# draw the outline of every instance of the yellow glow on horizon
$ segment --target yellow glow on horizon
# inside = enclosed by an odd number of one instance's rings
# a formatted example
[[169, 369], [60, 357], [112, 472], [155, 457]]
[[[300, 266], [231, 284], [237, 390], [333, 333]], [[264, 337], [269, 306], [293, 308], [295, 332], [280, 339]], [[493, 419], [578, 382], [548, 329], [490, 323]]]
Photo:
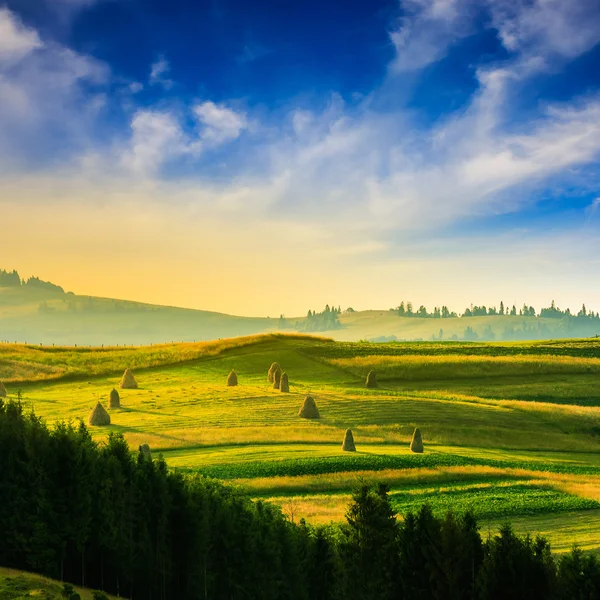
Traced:
[[76, 293], [207, 310], [249, 316], [298, 316], [329, 303], [357, 309], [387, 309], [407, 300], [430, 307], [443, 304], [460, 312], [470, 303], [493, 305], [522, 305], [524, 301], [539, 308], [554, 298], [559, 306], [578, 309], [583, 301], [594, 311], [593, 298], [600, 297], [600, 283], [589, 279], [587, 269], [567, 263], [555, 265], [532, 254], [523, 262], [519, 253], [491, 245], [488, 253], [475, 252], [467, 258], [440, 254], [424, 257], [412, 252], [400, 259], [384, 255], [384, 243], [339, 235], [334, 222], [329, 231], [280, 219], [251, 218], [235, 211], [211, 211], [193, 204], [156, 203], [136, 194], [99, 201], [97, 196], [58, 199], [51, 193], [49, 199], [2, 202], [2, 237], [0, 255], [0, 268], [16, 269], [24, 276], [36, 275]]

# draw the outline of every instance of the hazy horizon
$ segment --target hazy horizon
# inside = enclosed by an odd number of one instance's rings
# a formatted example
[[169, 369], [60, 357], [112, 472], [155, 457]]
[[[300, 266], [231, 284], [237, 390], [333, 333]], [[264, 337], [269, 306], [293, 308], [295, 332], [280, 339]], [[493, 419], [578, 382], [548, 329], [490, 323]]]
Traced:
[[471, 304], [547, 307], [552, 299], [562, 308], [600, 310], [600, 191], [598, 160], [600, 153], [600, 8], [592, 0], [513, 2], [509, 0], [418, 0], [353, 3], [310, 2], [299, 5], [256, 2], [250, 11], [240, 1], [206, 2], [141, 3], [124, 0], [7, 0], [0, 8], [0, 200], [3, 239], [0, 266], [53, 281], [76, 293], [250, 316], [297, 316], [332, 303], [358, 310], [391, 308], [403, 300], [431, 307], [443, 304], [458, 312]]
[[[476, 299], [461, 306], [453, 306], [440, 299], [430, 304], [426, 304], [407, 298], [397, 299], [396, 303], [387, 307], [379, 306], [364, 307], [350, 303], [346, 305], [336, 302], [327, 302], [321, 306], [310, 306], [295, 314], [290, 313], [283, 315], [289, 318], [296, 318], [305, 316], [308, 311], [321, 309], [328, 305], [335, 308], [339, 307], [344, 312], [350, 308], [354, 311], [359, 312], [369, 311], [374, 312], [388, 311], [392, 309], [397, 309], [400, 302], [412, 304], [415, 314], [420, 305], [424, 304], [428, 311], [432, 312], [434, 308], [445, 306], [452, 312], [456, 312], [460, 317], [466, 308], [477, 306], [484, 306], [490, 309], [500, 309], [501, 301], [507, 314], [514, 305], [518, 313], [524, 305], [528, 307], [532, 306], [538, 316], [541, 309], [550, 307], [553, 301], [557, 309], [564, 310], [569, 309], [572, 314], [576, 314], [584, 304], [588, 312], [597, 312], [594, 303], [583, 301], [571, 306], [560, 304], [553, 299], [549, 301], [543, 301], [539, 304], [531, 303], [526, 300], [522, 302], [507, 302], [502, 299], [498, 302], [481, 302]], [[70, 293], [85, 297], [89, 296], [104, 299], [147, 304], [161, 306], [168, 308], [178, 308], [213, 312], [227, 314], [234, 316], [268, 318], [277, 319], [283, 313], [276, 311], [272, 314], [259, 314], [227, 313], [223, 311], [210, 309], [200, 306], [184, 306], [173, 304], [157, 303], [136, 298], [128, 298], [112, 296], [105, 294], [90, 294], [86, 292], [76, 291], [58, 281], [51, 281], [43, 277], [39, 277], [39, 273], [35, 272], [27, 275], [19, 274], [24, 283], [29, 277], [36, 277], [63, 288], [65, 293]], [[14, 269], [3, 269], [0, 264], [0, 271], [10, 272]]]

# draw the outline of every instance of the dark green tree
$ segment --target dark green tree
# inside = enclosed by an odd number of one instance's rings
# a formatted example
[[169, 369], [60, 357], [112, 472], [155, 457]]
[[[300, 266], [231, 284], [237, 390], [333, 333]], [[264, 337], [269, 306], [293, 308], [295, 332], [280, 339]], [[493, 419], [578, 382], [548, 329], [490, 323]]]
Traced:
[[347, 524], [341, 530], [340, 554], [343, 565], [343, 582], [342, 586], [344, 598], [360, 600], [383, 600], [397, 598], [399, 591], [399, 564], [397, 548], [398, 525], [395, 513], [391, 506], [388, 495], [389, 490], [386, 485], [380, 484], [374, 487], [363, 483], [352, 495], [352, 501], [346, 513]]

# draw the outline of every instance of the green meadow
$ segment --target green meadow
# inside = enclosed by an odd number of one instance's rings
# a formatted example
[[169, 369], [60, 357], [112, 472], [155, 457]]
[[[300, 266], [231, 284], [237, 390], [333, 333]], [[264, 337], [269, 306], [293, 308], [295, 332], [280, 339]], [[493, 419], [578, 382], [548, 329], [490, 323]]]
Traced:
[[[27, 598], [39, 598], [45, 600], [60, 600], [66, 597], [64, 584], [45, 577], [40, 575], [0, 567], [0, 597], [3, 600], [21, 600]], [[73, 588], [79, 595], [82, 600], [94, 600], [94, 592], [84, 588], [74, 586]], [[106, 594], [102, 594], [103, 597], [111, 600], [116, 597]]]
[[[132, 367], [140, 388], [120, 391], [122, 408], [110, 410], [111, 426], [90, 428], [94, 437], [101, 442], [111, 430], [123, 434], [133, 450], [145, 442], [171, 466], [184, 472], [198, 472], [243, 487], [254, 497], [279, 503], [292, 520], [303, 518], [319, 523], [342, 520], [352, 487], [360, 480], [387, 481], [394, 506], [401, 515], [427, 502], [435, 512], [474, 510], [484, 531], [492, 531], [508, 518], [519, 532], [544, 532], [558, 551], [568, 550], [575, 542], [585, 549], [600, 549], [600, 340], [574, 340], [516, 343], [399, 343], [383, 344], [339, 342], [308, 336], [272, 334], [202, 343], [185, 343], [135, 347], [73, 348], [6, 344], [0, 347], [0, 376], [12, 397], [20, 395], [24, 404], [49, 422], [86, 419], [98, 400], [108, 408], [109, 391], [118, 386], [124, 368]], [[282, 393], [267, 382], [267, 370], [273, 361], [279, 362], [290, 379], [290, 393]], [[297, 414], [307, 393], [314, 397], [322, 418], [316, 420], [300, 419]], [[408, 447], [415, 426], [422, 430], [425, 453], [413, 454]], [[342, 452], [341, 444], [345, 429], [352, 428], [358, 452]], [[366, 372], [376, 370], [379, 386], [374, 389], [365, 389]], [[227, 388], [225, 379], [232, 368], [238, 373], [239, 386]]]

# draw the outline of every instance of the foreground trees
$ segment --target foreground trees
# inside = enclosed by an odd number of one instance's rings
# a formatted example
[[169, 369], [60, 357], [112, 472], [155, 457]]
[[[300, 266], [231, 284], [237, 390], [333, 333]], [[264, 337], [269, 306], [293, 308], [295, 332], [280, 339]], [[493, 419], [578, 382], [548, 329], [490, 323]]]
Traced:
[[172, 599], [392, 600], [411, 599], [483, 600], [532, 598], [557, 600], [600, 598], [600, 567], [596, 559], [576, 550], [556, 562], [545, 539], [518, 538], [508, 525], [488, 541], [482, 541], [473, 515], [436, 517], [427, 506], [401, 521], [396, 518], [387, 487], [362, 485], [354, 493], [343, 526], [312, 529], [303, 522], [297, 525], [286, 520], [279, 509], [263, 502], [252, 502], [240, 491], [199, 476], [188, 477], [168, 470], [162, 459], [151, 461], [142, 453], [133, 456], [122, 436], [112, 434], [105, 445], [94, 443], [85, 425], [60, 424], [51, 431], [34, 414], [24, 414], [19, 402], [0, 402], [0, 565], [33, 571], [131, 598]]

